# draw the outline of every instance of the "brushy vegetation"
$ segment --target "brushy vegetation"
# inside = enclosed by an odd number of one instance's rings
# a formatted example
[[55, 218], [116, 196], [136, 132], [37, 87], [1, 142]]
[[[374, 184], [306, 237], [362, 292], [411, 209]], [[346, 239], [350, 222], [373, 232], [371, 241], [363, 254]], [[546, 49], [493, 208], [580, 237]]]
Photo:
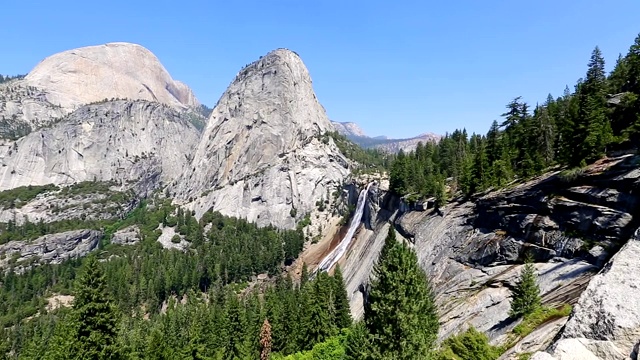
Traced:
[[488, 337], [484, 334], [471, 327], [466, 331], [458, 335], [451, 337], [444, 341], [440, 349], [434, 358], [437, 360], [495, 360], [503, 353], [503, 349], [490, 345]]
[[558, 174], [558, 177], [561, 181], [566, 183], [570, 183], [576, 180], [580, 177], [585, 173], [585, 168], [583, 167], [575, 167], [577, 168], [573, 168], [562, 171]]
[[41, 186], [24, 186], [0, 192], [0, 207], [5, 208], [19, 208], [35, 198], [39, 195], [45, 193], [59, 190], [59, 188], [52, 184]]
[[572, 309], [571, 305], [565, 304], [557, 308], [541, 307], [530, 314], [524, 317], [522, 322], [513, 329], [513, 333], [517, 335], [521, 338], [525, 337], [538, 327], [543, 324], [560, 318], [570, 316]]
[[55, 192], [58, 198], [84, 197], [88, 195], [106, 195], [108, 196], [97, 202], [101, 203], [112, 202], [121, 203], [127, 200], [131, 197], [131, 192], [123, 192], [111, 190], [112, 187], [118, 185], [112, 181], [107, 182], [95, 181], [84, 181], [62, 188], [52, 184], [40, 186], [33, 185], [18, 187], [0, 192], [0, 207], [5, 209], [10, 208], [20, 208], [38, 196], [42, 194]]
[[269, 360], [346, 360], [345, 345], [349, 330], [350, 329], [343, 329], [339, 335], [330, 338], [324, 342], [316, 344], [311, 350], [297, 353], [286, 356], [281, 355], [276, 353], [271, 356]]

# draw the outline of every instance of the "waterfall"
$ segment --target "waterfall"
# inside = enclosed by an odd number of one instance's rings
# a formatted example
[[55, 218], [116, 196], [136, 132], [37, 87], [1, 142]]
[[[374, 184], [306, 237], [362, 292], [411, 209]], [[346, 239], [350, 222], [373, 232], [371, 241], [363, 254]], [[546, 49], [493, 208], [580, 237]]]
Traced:
[[337, 247], [320, 262], [315, 272], [327, 271], [336, 264], [345, 253], [350, 244], [355, 233], [361, 222], [367, 198], [367, 196], [370, 186], [374, 183], [369, 183], [365, 189], [361, 190], [358, 199], [356, 210], [351, 221], [347, 232]]

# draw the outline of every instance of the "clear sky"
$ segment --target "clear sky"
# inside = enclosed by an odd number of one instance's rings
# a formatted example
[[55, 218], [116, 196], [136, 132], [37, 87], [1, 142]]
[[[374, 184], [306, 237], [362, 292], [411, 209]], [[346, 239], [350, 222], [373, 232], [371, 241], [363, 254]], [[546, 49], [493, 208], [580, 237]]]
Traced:
[[544, 100], [549, 92], [557, 95], [584, 75], [591, 51], [597, 44], [602, 48], [609, 70], [620, 52], [625, 53], [640, 30], [640, 0], [543, 0], [529, 1], [507, 0], [394, 1], [324, 0], [264, 0], [220, 1], [164, 0], [146, 1], [136, 0], [82, 1], [2, 0], [0, 74], [26, 73], [45, 57], [66, 49], [117, 41], [133, 42], [143, 45], [156, 54], [174, 78], [189, 84], [203, 103], [213, 106], [241, 67], [273, 49], [283, 47], [296, 51], [309, 68], [318, 97], [332, 120], [356, 122], [370, 135], [405, 137], [424, 132], [442, 133], [464, 127], [470, 132], [486, 132], [492, 120], [498, 118], [509, 100], [519, 95], [531, 103]]

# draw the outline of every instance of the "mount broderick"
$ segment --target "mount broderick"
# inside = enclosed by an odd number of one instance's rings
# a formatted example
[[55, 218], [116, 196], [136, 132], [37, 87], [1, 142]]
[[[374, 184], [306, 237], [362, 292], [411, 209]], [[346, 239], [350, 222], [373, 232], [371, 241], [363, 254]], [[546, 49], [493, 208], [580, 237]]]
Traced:
[[430, 132], [424, 133], [413, 137], [401, 139], [393, 139], [386, 136], [379, 136], [371, 137], [366, 135], [364, 131], [360, 128], [358, 124], [351, 122], [341, 122], [331, 121], [336, 131], [355, 143], [364, 148], [376, 148], [391, 153], [396, 153], [400, 151], [409, 152], [415, 150], [417, 143], [438, 142], [442, 136]]

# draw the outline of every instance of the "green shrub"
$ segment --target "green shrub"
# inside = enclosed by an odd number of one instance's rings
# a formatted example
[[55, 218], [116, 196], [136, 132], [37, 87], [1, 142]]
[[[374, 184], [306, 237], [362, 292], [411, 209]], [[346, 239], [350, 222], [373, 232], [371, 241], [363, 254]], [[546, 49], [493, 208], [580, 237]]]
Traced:
[[585, 168], [583, 167], [575, 167], [577, 168], [568, 169], [563, 171], [558, 174], [559, 179], [563, 182], [567, 183], [571, 183], [577, 179], [585, 173]]
[[278, 354], [274, 354], [269, 358], [272, 360], [346, 360], [345, 351], [345, 343], [349, 330], [345, 328], [340, 335], [329, 338], [327, 341], [316, 344], [311, 350], [297, 353], [291, 355], [285, 356]]
[[513, 329], [513, 333], [521, 337], [525, 337], [539, 326], [547, 322], [564, 317], [569, 316], [572, 310], [571, 306], [567, 304], [563, 305], [563, 306], [556, 308], [541, 307], [530, 314], [524, 317], [523, 321]]
[[297, 225], [297, 229], [303, 229], [308, 226], [311, 225], [311, 219], [310, 214], [306, 214], [304, 218], [300, 221], [299, 221]]
[[177, 235], [175, 235], [171, 238], [171, 242], [176, 244], [181, 242], [181, 238], [180, 236], [176, 234]]
[[490, 345], [488, 337], [484, 334], [471, 327], [465, 332], [455, 336], [451, 337], [444, 341], [442, 347], [437, 353], [435, 358], [438, 360], [496, 360], [502, 353], [501, 348]]

